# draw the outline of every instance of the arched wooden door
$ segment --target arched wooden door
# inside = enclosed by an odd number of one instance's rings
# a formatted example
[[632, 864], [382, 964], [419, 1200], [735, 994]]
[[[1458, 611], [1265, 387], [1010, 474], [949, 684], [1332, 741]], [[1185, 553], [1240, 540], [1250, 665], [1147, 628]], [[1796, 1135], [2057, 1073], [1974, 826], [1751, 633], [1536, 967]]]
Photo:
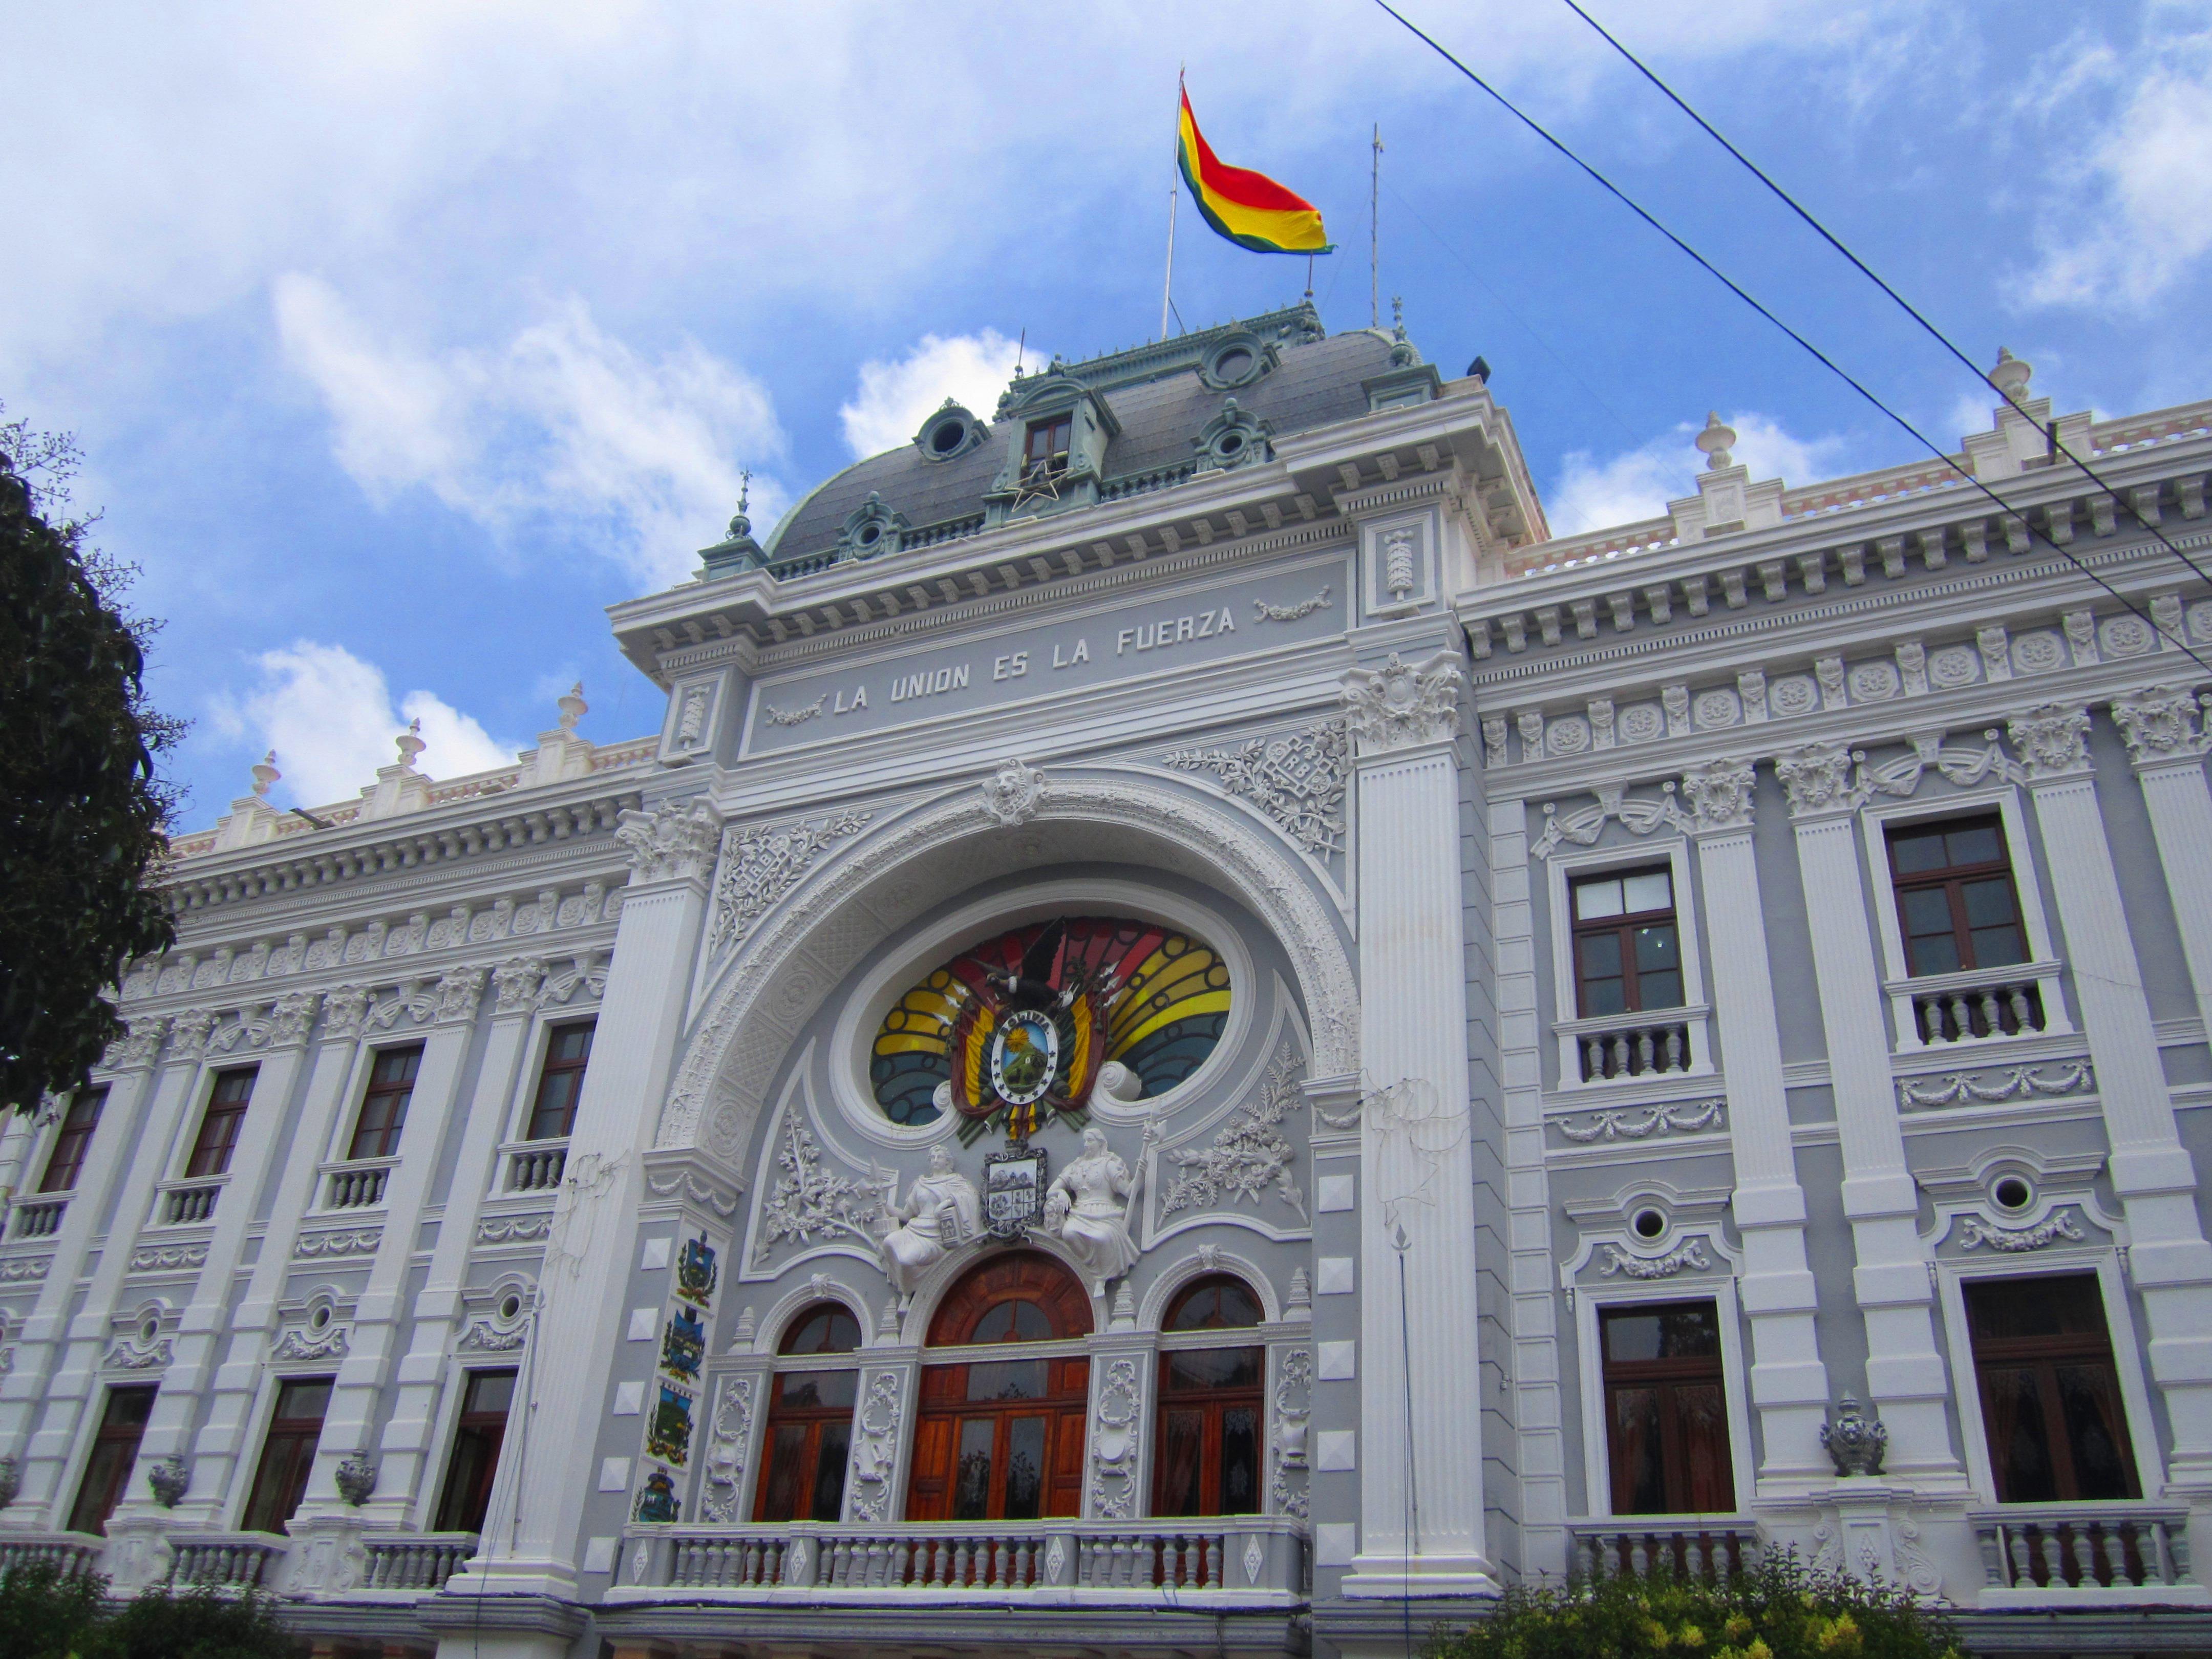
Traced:
[[[952, 1288], [931, 1323], [929, 1346], [967, 1350], [963, 1358], [923, 1369], [907, 1518], [923, 1521], [1018, 1520], [1079, 1514], [1087, 1417], [1088, 1360], [1084, 1355], [1021, 1355], [1019, 1346], [1082, 1338], [1091, 1330], [1090, 1298], [1073, 1273], [1049, 1256], [1027, 1250], [1008, 1252], [981, 1263]], [[975, 1352], [1003, 1347], [1006, 1354]]]

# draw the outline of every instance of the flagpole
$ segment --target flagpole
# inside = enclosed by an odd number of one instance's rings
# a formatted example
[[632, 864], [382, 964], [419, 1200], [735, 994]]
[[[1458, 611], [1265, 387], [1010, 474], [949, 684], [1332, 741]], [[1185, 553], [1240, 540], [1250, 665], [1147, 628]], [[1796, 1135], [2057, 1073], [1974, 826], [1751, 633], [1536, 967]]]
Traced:
[[1170, 308], [1176, 219], [1179, 194], [1181, 153], [1181, 115], [1182, 97], [1183, 71], [1179, 65], [1176, 131], [1170, 194], [1170, 206], [1159, 337], [1164, 342], [1168, 337], [1168, 327]]
[[1379, 161], [1383, 149], [1377, 121], [1373, 131], [1370, 183], [1370, 327], [1379, 327]]

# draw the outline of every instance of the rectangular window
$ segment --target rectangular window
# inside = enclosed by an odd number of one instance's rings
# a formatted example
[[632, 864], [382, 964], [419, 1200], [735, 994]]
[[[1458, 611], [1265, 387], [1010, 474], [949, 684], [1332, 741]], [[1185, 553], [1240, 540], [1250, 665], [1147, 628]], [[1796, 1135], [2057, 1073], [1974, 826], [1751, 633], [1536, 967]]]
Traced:
[[591, 1022], [556, 1027], [550, 1031], [526, 1138], [532, 1140], [566, 1138], [573, 1132], [575, 1114], [590, 1057], [595, 1027]]
[[1612, 1510], [1615, 1515], [1723, 1513], [1736, 1508], [1717, 1304], [1704, 1301], [1604, 1310], [1601, 1314], [1601, 1359], [1612, 1489]]
[[1065, 416], [1030, 422], [1025, 434], [1024, 476], [1060, 471], [1066, 466], [1072, 434], [1072, 416]]
[[480, 1533], [485, 1518], [491, 1486], [496, 1473], [518, 1373], [512, 1370], [471, 1371], [468, 1377], [435, 1528], [443, 1532]]
[[87, 1152], [107, 1096], [107, 1090], [104, 1087], [79, 1091], [73, 1096], [50, 1153], [38, 1190], [42, 1193], [72, 1192], [77, 1182]]
[[1685, 1001], [1684, 981], [1670, 870], [1660, 868], [1583, 878], [1571, 884], [1574, 956], [1579, 1014], [1588, 1018], [1681, 1006]]
[[1177, 1350], [1160, 1356], [1160, 1421], [1153, 1514], [1161, 1516], [1214, 1516], [1257, 1512], [1261, 1507], [1261, 1390], [1265, 1370], [1262, 1347]]
[[1921, 823], [1892, 829], [1886, 835], [1909, 974], [1915, 976], [2012, 965], [2029, 960], [2014, 884], [1999, 816], [1990, 814], [1931, 824]]
[[1964, 1287], [1975, 1367], [1998, 1502], [2007, 1504], [2123, 1499], [2141, 1495], [2098, 1280], [2093, 1273], [2066, 1276], [1971, 1281]]
[[185, 1171], [187, 1176], [218, 1176], [227, 1173], [251, 1098], [258, 1068], [248, 1067], [218, 1073]]
[[301, 1502], [310, 1475], [332, 1388], [332, 1379], [290, 1379], [282, 1382], [245, 1513], [243, 1527], [248, 1532], [283, 1532]]
[[420, 1045], [376, 1051], [370, 1078], [347, 1156], [349, 1160], [388, 1157], [397, 1152], [423, 1049]]
[[111, 1388], [68, 1523], [70, 1531], [104, 1534], [106, 1522], [124, 1495], [157, 1393], [155, 1385]]
[[756, 1521], [777, 1522], [806, 1519], [831, 1522], [839, 1520], [859, 1374], [856, 1370], [785, 1372], [774, 1378], [767, 1429], [767, 1458], [756, 1502]]

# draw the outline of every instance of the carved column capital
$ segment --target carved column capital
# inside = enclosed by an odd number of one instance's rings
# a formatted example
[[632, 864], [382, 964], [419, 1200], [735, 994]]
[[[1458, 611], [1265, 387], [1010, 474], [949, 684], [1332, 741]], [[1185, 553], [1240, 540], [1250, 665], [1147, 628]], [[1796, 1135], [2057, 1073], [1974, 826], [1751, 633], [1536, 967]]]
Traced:
[[372, 1000], [372, 993], [367, 987], [341, 986], [326, 992], [324, 1002], [325, 1022], [323, 1034], [325, 1039], [353, 1039], [359, 1036]]
[[435, 1022], [440, 1024], [468, 1023], [474, 1018], [485, 982], [486, 970], [479, 966], [453, 969], [441, 976], [436, 988]]
[[1465, 678], [1453, 653], [1440, 651], [1418, 664], [1408, 664], [1395, 652], [1378, 670], [1355, 666], [1345, 675], [1340, 697], [1348, 725], [1363, 757], [1385, 753], [1417, 744], [1448, 740], [1456, 736], [1461, 727], [1461, 696]]
[[2198, 760], [2207, 750], [2207, 738], [2199, 731], [2197, 696], [2186, 687], [2155, 686], [2113, 699], [2110, 711], [2127, 744], [2131, 763], [2137, 769]]
[[2085, 708], [2052, 703], [2042, 705], [2010, 717], [2007, 732], [2020, 757], [2029, 784], [2088, 774], [2092, 770], [2086, 744], [2091, 720]]
[[703, 878], [712, 868], [719, 846], [722, 817], [703, 797], [668, 803], [651, 811], [625, 810], [621, 815], [615, 835], [626, 849], [636, 882]]
[[265, 1022], [268, 1042], [272, 1048], [304, 1045], [313, 1026], [321, 995], [315, 992], [293, 991], [278, 997], [269, 1009]]
[[513, 957], [492, 969], [491, 978], [495, 994], [495, 1018], [526, 1014], [532, 1011], [547, 973], [547, 963], [541, 958]]
[[1864, 757], [1838, 744], [1822, 741], [1778, 756], [1775, 763], [1777, 775], [1788, 798], [1793, 819], [1854, 810], [1860, 805], [1863, 793], [1852, 783], [1853, 763]]
[[1717, 760], [1686, 769], [1680, 781], [1679, 795], [1689, 810], [1691, 832], [1695, 835], [1750, 829], [1753, 822], [1755, 771], [1751, 763], [1739, 760]]
[[170, 1026], [171, 1049], [169, 1057], [175, 1061], [198, 1060], [205, 1054], [210, 1033], [216, 1023], [216, 1015], [210, 1010], [191, 1010], [174, 1017]]

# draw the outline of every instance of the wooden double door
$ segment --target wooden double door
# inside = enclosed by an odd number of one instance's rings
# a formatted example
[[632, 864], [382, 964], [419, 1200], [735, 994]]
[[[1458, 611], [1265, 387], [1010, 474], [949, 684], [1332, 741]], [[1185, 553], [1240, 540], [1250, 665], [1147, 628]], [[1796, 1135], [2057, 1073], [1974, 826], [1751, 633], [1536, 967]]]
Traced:
[[920, 1412], [906, 1517], [918, 1521], [1023, 1520], [1079, 1514], [1087, 1421], [1088, 1360], [1078, 1357], [977, 1361], [928, 1367], [921, 1373]]

